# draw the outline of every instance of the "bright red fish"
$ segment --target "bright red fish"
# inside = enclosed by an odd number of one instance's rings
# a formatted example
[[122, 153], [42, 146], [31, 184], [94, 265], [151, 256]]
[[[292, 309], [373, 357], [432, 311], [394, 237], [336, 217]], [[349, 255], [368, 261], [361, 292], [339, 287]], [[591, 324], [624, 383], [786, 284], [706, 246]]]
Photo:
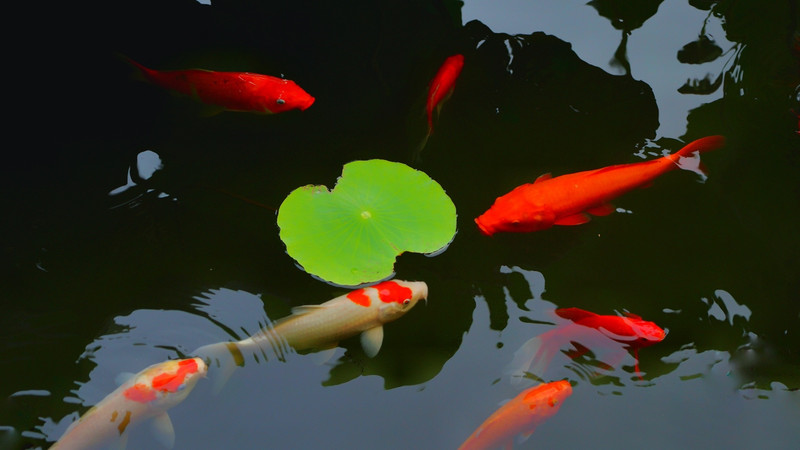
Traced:
[[278, 113], [294, 109], [306, 110], [316, 100], [293, 81], [266, 75], [244, 72], [218, 72], [200, 69], [161, 71], [150, 69], [129, 58], [124, 58], [139, 70], [145, 79], [159, 86], [197, 99], [205, 103], [221, 107], [227, 110], [263, 113]]
[[459, 448], [459, 450], [480, 449], [487, 449], [502, 446], [510, 449], [516, 436], [521, 434], [524, 439], [528, 437], [541, 422], [555, 414], [559, 409], [564, 399], [571, 395], [572, 387], [568, 381], [562, 380], [543, 384], [527, 389], [506, 403], [482, 423]]
[[590, 351], [596, 355], [603, 352], [604, 358], [597, 361], [609, 368], [616, 366], [625, 356], [628, 349], [634, 352], [636, 374], [642, 379], [638, 362], [638, 348], [652, 345], [663, 340], [666, 332], [653, 322], [643, 320], [637, 315], [629, 314], [625, 317], [609, 315], [601, 315], [575, 308], [555, 309], [557, 316], [573, 321], [562, 324], [555, 328], [530, 339], [515, 352], [513, 360], [506, 369], [506, 373], [510, 375], [512, 384], [516, 384], [527, 378], [526, 372], [540, 377], [544, 376], [554, 357], [562, 353], [574, 359]]
[[451, 96], [454, 90], [455, 83], [462, 70], [464, 62], [464, 56], [460, 54], [456, 54], [447, 58], [446, 59], [430, 83], [426, 106], [429, 134], [433, 132], [433, 112], [434, 108], [441, 109], [441, 104]]
[[666, 335], [665, 331], [653, 322], [647, 321], [634, 314], [628, 313], [627, 316], [602, 315], [576, 308], [563, 308], [554, 310], [558, 316], [572, 321], [576, 324], [596, 329], [609, 338], [623, 344], [633, 350], [636, 361], [635, 369], [637, 374], [642, 378], [639, 370], [638, 357], [638, 348], [650, 346], [663, 340]]
[[714, 150], [724, 145], [724, 136], [708, 136], [692, 142], [676, 153], [649, 161], [611, 166], [599, 169], [574, 173], [552, 178], [550, 174], [544, 174], [531, 184], [525, 184], [498, 198], [489, 210], [474, 220], [482, 232], [489, 237], [497, 232], [527, 232], [543, 230], [556, 225], [578, 225], [590, 221], [589, 213], [596, 216], [608, 215], [614, 211], [610, 201], [633, 189], [647, 186], [657, 177], [676, 168], [703, 171], [702, 167], [692, 158], [693, 154]]

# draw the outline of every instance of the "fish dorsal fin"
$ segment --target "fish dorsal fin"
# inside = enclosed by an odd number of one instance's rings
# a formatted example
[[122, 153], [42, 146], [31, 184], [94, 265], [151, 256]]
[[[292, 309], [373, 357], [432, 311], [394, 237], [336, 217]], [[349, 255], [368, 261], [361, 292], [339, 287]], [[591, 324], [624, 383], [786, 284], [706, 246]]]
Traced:
[[552, 177], [551, 173], [545, 173], [536, 178], [536, 179], [533, 184], [535, 184], [552, 178]]
[[291, 308], [291, 314], [296, 316], [298, 315], [302, 315], [321, 310], [326, 307], [320, 305], [302, 305]]
[[633, 319], [642, 320], [641, 316], [637, 315], [638, 314], [631, 313], [626, 311], [626, 312], [623, 313], [624, 316]]
[[373, 358], [379, 351], [382, 344], [383, 336], [383, 327], [380, 325], [366, 330], [361, 334], [360, 339], [363, 348], [366, 355]]
[[583, 310], [579, 308], [572, 307], [570, 308], [564, 308], [556, 309], [555, 312], [558, 316], [572, 321], [579, 321], [583, 319], [595, 317], [598, 315], [594, 313], [589, 311]]
[[171, 449], [174, 445], [175, 437], [174, 428], [170, 419], [165, 412], [154, 417], [153, 422], [153, 426], [155, 437], [165, 448]]
[[586, 212], [595, 216], [605, 216], [615, 212], [614, 206], [610, 204], [603, 204], [598, 206], [587, 209]]
[[568, 226], [584, 224], [591, 220], [587, 214], [583, 213], [580, 213], [569, 216], [559, 218], [553, 223], [556, 225], [564, 225]]

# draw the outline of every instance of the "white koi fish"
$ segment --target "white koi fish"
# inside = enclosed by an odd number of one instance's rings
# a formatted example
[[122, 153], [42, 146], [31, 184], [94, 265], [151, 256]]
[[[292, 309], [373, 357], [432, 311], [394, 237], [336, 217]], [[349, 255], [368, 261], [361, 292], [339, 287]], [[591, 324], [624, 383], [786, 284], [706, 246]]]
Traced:
[[100, 448], [104, 446], [113, 445], [124, 448], [128, 436], [126, 432], [129, 428], [150, 418], [154, 419], [164, 445], [171, 448], [174, 443], [174, 430], [166, 411], [183, 401], [194, 387], [197, 381], [206, 375], [207, 367], [204, 361], [198, 357], [180, 360], [171, 360], [150, 366], [134, 376], [85, 413], [81, 418], [70, 426], [65, 433], [51, 448], [59, 450]]
[[280, 347], [283, 343], [296, 351], [313, 350], [333, 350], [341, 340], [360, 334], [360, 341], [367, 356], [374, 357], [381, 348], [383, 337], [383, 324], [396, 320], [407, 312], [421, 299], [427, 299], [428, 292], [427, 283], [391, 280], [373, 286], [358, 289], [318, 305], [305, 305], [293, 308], [292, 313], [252, 336], [237, 342], [225, 342], [207, 345], [195, 350], [195, 355], [215, 360], [223, 369], [223, 378], [227, 378], [233, 370], [232, 364], [221, 362], [223, 358], [232, 358], [236, 366], [244, 366], [243, 350], [252, 353], [261, 351], [266, 347]]

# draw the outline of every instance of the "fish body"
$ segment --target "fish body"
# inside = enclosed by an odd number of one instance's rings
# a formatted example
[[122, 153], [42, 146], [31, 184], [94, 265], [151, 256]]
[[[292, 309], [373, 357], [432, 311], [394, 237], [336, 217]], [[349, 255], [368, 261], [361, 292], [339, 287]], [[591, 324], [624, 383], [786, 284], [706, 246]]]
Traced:
[[318, 305], [306, 305], [293, 308], [292, 314], [275, 322], [271, 330], [256, 335], [237, 343], [240, 348], [259, 345], [259, 341], [271, 334], [277, 335], [297, 351], [332, 348], [343, 339], [362, 333], [362, 344], [368, 356], [373, 356], [378, 353], [382, 342], [383, 332], [382, 325], [395, 320], [410, 310], [420, 299], [427, 298], [427, 285], [423, 282], [411, 282], [391, 279], [370, 287], [358, 289]]
[[652, 345], [662, 341], [666, 335], [665, 331], [655, 323], [647, 321], [636, 315], [630, 313], [626, 316], [602, 315], [576, 308], [564, 308], [554, 310], [558, 316], [573, 321], [575, 324], [596, 329], [609, 338], [620, 343], [633, 350], [636, 361], [635, 370], [641, 380], [638, 360], [638, 349]]
[[216, 390], [220, 390], [237, 366], [243, 366], [245, 362], [244, 352], [255, 355], [271, 348], [279, 358], [283, 355], [285, 345], [297, 351], [326, 351], [329, 356], [341, 340], [360, 334], [362, 347], [369, 358], [375, 356], [382, 346], [384, 324], [396, 320], [405, 314], [421, 299], [427, 299], [428, 291], [426, 283], [397, 280], [390, 280], [368, 287], [358, 289], [318, 305], [304, 305], [292, 309], [292, 314], [279, 320], [250, 337], [236, 342], [223, 342], [206, 345], [195, 350], [194, 354], [207, 359], [222, 369], [214, 385]]
[[464, 62], [464, 56], [460, 54], [458, 54], [447, 57], [430, 83], [426, 106], [429, 134], [433, 131], [433, 111], [443, 103], [454, 92], [455, 83], [463, 68]]
[[525, 390], [502, 406], [483, 422], [459, 448], [459, 450], [466, 450], [489, 449], [503, 446], [508, 449], [512, 448], [514, 438], [520, 434], [526, 439], [540, 423], [558, 412], [562, 401], [572, 394], [572, 387], [568, 381], [562, 380], [543, 384]]
[[150, 366], [132, 377], [88, 411], [77, 421], [71, 425], [65, 433], [51, 448], [60, 450], [100, 448], [114, 444], [124, 448], [128, 435], [127, 430], [150, 418], [155, 419], [161, 438], [166, 446], [171, 447], [174, 442], [174, 433], [171, 422], [165, 411], [182, 402], [192, 390], [199, 379], [205, 376], [208, 367], [200, 357], [179, 360], [171, 360]]
[[655, 178], [677, 168], [689, 168], [683, 160], [693, 155], [721, 147], [724, 143], [724, 136], [708, 136], [692, 142], [674, 154], [648, 161], [613, 166], [554, 177], [547, 174], [540, 176], [534, 183], [522, 185], [497, 199], [488, 211], [474, 220], [483, 234], [490, 236], [497, 232], [529, 232], [543, 230], [556, 225], [578, 225], [590, 220], [589, 214], [600, 216], [612, 213], [614, 209], [609, 202], [631, 190], [649, 185]]
[[241, 111], [261, 113], [278, 113], [294, 109], [305, 110], [313, 104], [315, 99], [293, 81], [267, 75], [245, 72], [221, 72], [199, 69], [160, 71], [148, 68], [129, 58], [124, 58], [132, 65], [139, 70], [145, 79], [159, 86], [197, 99], [202, 102], [232, 111]]
[[575, 347], [564, 354], [574, 359], [590, 351], [596, 354], [602, 351], [606, 354], [601, 362], [604, 366], [614, 367], [624, 358], [628, 350], [633, 350], [636, 363], [635, 370], [641, 380], [638, 362], [638, 349], [655, 344], [663, 340], [666, 335], [665, 331], [656, 324], [630, 313], [626, 316], [602, 315], [576, 308], [562, 308], [554, 310], [556, 315], [570, 321], [530, 339], [515, 352], [513, 360], [506, 369], [506, 373], [510, 375], [512, 384], [517, 384], [526, 378], [526, 372], [542, 377], [555, 356], [568, 347]]

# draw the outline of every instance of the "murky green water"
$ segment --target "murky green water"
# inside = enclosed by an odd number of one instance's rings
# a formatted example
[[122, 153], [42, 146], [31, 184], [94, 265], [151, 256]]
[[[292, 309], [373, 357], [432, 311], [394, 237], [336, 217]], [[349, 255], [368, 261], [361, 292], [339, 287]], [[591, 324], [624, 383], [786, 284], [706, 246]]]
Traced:
[[[319, 303], [346, 292], [298, 270], [279, 238], [275, 210], [292, 189], [308, 183], [333, 185], [345, 162], [375, 157], [402, 162], [424, 171], [443, 186], [458, 208], [458, 233], [446, 251], [436, 257], [402, 254], [395, 267], [397, 278], [428, 282], [430, 299], [387, 327], [379, 356], [368, 359], [353, 338], [325, 365], [297, 353], [246, 365], [216, 394], [213, 370], [171, 414], [178, 448], [456, 448], [500, 403], [521, 391], [502, 374], [522, 343], [553, 328], [552, 307], [577, 307], [603, 314], [630, 311], [668, 330], [665, 340], [639, 352], [644, 381], [634, 376], [632, 355], [602, 372], [591, 354], [580, 359], [554, 358], [543, 378], [571, 380], [574, 394], [519, 448], [793, 448], [800, 439], [800, 277], [800, 182], [798, 9], [797, 2], [675, 1], [620, 2], [520, 1], [306, 3], [219, 1], [210, 6], [188, 1], [133, 2], [93, 8], [67, 4], [25, 15], [46, 47], [22, 44], [9, 51], [8, 92], [12, 114], [2, 172], [2, 350], [3, 370], [0, 447], [47, 447], [81, 414], [116, 388], [117, 375], [185, 355], [205, 344], [244, 337], [298, 305]], [[702, 156], [710, 177], [702, 184], [695, 174], [678, 170], [614, 202], [621, 212], [575, 227], [560, 227], [529, 234], [482, 236], [472, 221], [500, 195], [547, 172], [557, 175], [652, 158], [714, 133], [727, 136], [727, 147]], [[317, 97], [311, 109], [268, 116], [228, 112], [208, 117], [198, 104], [133, 79], [115, 51], [158, 69], [198, 67], [286, 76]], [[424, 105], [428, 82], [446, 56], [463, 52], [465, 67], [418, 161], [412, 158], [426, 132]], [[133, 429], [128, 448], [158, 448], [147, 425]]]

